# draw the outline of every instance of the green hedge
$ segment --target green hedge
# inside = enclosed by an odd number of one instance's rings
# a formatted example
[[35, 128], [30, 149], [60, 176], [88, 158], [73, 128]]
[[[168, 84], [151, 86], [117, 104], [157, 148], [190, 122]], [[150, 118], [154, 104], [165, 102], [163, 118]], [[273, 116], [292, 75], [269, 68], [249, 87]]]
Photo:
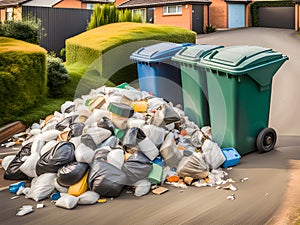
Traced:
[[[196, 33], [192, 31], [177, 27], [164, 25], [148, 24], [124, 22], [126, 23], [115, 23], [102, 26], [88, 31], [66, 40], [66, 63], [67, 67], [72, 64], [77, 63], [84, 65], [88, 68], [80, 82], [80, 86], [89, 86], [91, 79], [100, 78], [93, 83], [95, 84], [92, 88], [104, 85], [107, 80], [117, 85], [122, 82], [127, 82], [129, 83], [137, 79], [137, 75], [136, 66], [129, 59], [131, 54], [139, 48], [160, 42], [166, 41], [180, 43], [195, 43], [196, 39]], [[86, 94], [89, 90], [81, 92], [79, 94]], [[86, 79], [86, 85], [84, 80], [84, 79]]]
[[262, 7], [294, 7], [294, 5], [293, 1], [257, 1], [253, 3], [252, 3], [250, 7], [251, 11], [252, 19], [252, 26], [256, 27], [259, 26], [259, 8]]
[[0, 112], [1, 116], [0, 123], [9, 122], [11, 115], [16, 115], [20, 114], [25, 110], [33, 106], [45, 96], [47, 91], [46, 64], [46, 50], [36, 45], [10, 38], [0, 37]]

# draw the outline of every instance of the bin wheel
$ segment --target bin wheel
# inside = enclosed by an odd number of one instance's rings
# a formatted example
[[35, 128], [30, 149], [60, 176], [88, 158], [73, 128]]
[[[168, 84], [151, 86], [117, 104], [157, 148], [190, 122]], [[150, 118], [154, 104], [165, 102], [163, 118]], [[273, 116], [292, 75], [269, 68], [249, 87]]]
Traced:
[[276, 131], [272, 128], [264, 128], [259, 134], [257, 137], [256, 142], [256, 146], [258, 150], [262, 153], [271, 151], [274, 147], [276, 143], [277, 137]]

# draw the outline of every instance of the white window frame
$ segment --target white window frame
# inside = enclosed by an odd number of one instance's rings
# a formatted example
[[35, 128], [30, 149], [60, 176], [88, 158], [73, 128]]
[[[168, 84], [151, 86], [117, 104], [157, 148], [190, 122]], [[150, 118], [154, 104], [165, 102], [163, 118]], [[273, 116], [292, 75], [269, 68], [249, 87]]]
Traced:
[[7, 21], [13, 21], [14, 19], [14, 8], [12, 7], [8, 7], [10, 8], [6, 8], [5, 13], [6, 11], [6, 15], [5, 16]]
[[146, 16], [147, 18], [147, 12], [146, 8], [142, 8], [140, 9], [132, 9], [132, 15], [139, 14], [141, 14], [142, 18], [142, 22], [145, 23], [147, 19]]
[[86, 8], [89, 10], [93, 10], [94, 8], [94, 3], [87, 3]]
[[[163, 15], [182, 15], [182, 5], [173, 5], [169, 6], [164, 6], [163, 9]], [[170, 12], [171, 10], [169, 9], [174, 9], [175, 7], [175, 12]]]

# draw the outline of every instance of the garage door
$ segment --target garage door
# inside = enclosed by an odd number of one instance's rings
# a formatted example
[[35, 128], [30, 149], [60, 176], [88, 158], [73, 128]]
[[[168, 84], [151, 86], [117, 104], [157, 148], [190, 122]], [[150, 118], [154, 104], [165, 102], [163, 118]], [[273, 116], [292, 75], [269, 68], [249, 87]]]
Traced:
[[243, 4], [228, 4], [228, 28], [234, 28], [245, 27], [245, 5]]
[[293, 7], [260, 7], [259, 10], [259, 26], [262, 27], [281, 28], [285, 28], [294, 29], [295, 23], [295, 8]]

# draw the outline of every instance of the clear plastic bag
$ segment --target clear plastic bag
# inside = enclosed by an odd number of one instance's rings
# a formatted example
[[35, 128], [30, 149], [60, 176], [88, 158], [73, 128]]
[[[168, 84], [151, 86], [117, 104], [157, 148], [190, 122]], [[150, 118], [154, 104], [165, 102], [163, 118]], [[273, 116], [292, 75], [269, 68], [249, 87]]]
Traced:
[[68, 209], [72, 209], [76, 207], [79, 199], [76, 197], [65, 193], [61, 193], [61, 197], [57, 200], [55, 204], [56, 206]]
[[221, 148], [219, 147], [217, 143], [212, 142], [211, 140], [207, 139], [204, 143], [202, 147], [202, 150], [204, 154], [205, 160], [209, 165], [210, 169], [216, 169], [220, 167], [225, 161], [226, 159], [222, 152]]
[[36, 171], [36, 165], [40, 157], [40, 155], [39, 154], [35, 152], [36, 153], [32, 153], [20, 167], [20, 170], [29, 177], [31, 177], [32, 178], [37, 176]]
[[86, 192], [79, 196], [78, 195], [79, 202], [78, 200], [78, 205], [89, 205], [97, 203], [97, 202], [100, 197], [101, 196], [97, 193], [92, 191], [86, 191]]
[[138, 197], [145, 195], [150, 192], [151, 187], [151, 183], [146, 179], [142, 179], [144, 180], [140, 180], [133, 184], [133, 185], [135, 188], [135, 190], [134, 195]]
[[77, 162], [90, 163], [91, 163], [95, 154], [95, 151], [84, 144], [83, 143], [78, 146], [78, 147], [75, 151], [75, 157]]
[[171, 168], [176, 168], [182, 157], [182, 155], [179, 151], [177, 147], [172, 133], [169, 133], [166, 137], [160, 149], [160, 153], [166, 164], [168, 166]]

